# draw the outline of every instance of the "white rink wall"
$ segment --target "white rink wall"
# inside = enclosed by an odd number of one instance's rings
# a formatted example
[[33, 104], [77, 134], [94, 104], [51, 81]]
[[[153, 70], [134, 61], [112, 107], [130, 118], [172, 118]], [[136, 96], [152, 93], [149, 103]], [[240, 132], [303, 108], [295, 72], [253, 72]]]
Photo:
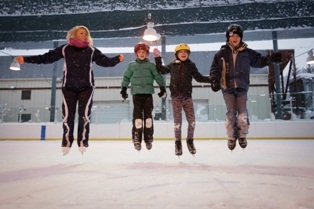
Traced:
[[[314, 120], [307, 121], [267, 121], [251, 122], [250, 131], [248, 135], [248, 139], [314, 139]], [[0, 140], [58, 140], [62, 138], [62, 123], [2, 123], [0, 126]], [[128, 122], [124, 123], [114, 124], [91, 124], [90, 129], [90, 140], [122, 140], [131, 139], [131, 130], [132, 124]], [[204, 139], [226, 139], [226, 131], [224, 126], [224, 122], [220, 121], [218, 122], [197, 122], [196, 125], [194, 138], [197, 140]], [[173, 123], [170, 122], [158, 121], [154, 123], [154, 137], [156, 140], [163, 139], [174, 139]], [[183, 123], [182, 132], [182, 136], [184, 139], [186, 135], [187, 123]], [[77, 127], [75, 127], [75, 136], [76, 138]]]

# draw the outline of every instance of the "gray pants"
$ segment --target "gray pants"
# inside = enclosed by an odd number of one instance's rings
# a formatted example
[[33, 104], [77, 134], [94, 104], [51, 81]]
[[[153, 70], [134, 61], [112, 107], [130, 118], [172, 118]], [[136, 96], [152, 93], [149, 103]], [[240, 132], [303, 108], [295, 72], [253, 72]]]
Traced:
[[193, 139], [194, 135], [195, 125], [195, 119], [193, 102], [192, 98], [172, 97], [173, 116], [174, 118], [174, 128], [175, 138], [181, 140], [182, 117], [182, 109], [185, 113], [185, 114], [188, 124], [187, 135], [187, 139]]
[[227, 109], [226, 117], [225, 122], [225, 126], [227, 131], [227, 135], [229, 139], [245, 138], [248, 133], [249, 125], [250, 125], [249, 121], [247, 108], [246, 104], [247, 98], [247, 91], [239, 89], [234, 89], [227, 92], [223, 92], [223, 95]]

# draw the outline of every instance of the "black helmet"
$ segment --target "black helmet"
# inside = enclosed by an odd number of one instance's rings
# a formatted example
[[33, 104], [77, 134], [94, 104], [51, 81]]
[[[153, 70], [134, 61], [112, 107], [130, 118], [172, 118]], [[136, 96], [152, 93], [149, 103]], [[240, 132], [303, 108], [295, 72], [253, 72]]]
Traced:
[[231, 24], [228, 28], [226, 32], [226, 37], [228, 42], [230, 36], [232, 36], [234, 34], [238, 34], [240, 37], [242, 42], [243, 34], [243, 32], [242, 27], [238, 24]]
[[139, 50], [145, 50], [149, 55], [149, 49], [150, 49], [149, 45], [143, 42], [141, 42], [137, 43], [134, 47], [134, 52], [136, 55]]

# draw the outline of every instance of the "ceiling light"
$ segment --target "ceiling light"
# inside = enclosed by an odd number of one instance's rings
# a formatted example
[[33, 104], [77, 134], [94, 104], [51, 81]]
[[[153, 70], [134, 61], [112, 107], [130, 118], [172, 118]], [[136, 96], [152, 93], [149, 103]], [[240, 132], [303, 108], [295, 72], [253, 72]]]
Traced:
[[308, 55], [306, 62], [307, 60], [307, 64], [310, 64], [308, 65], [313, 64], [314, 64], [314, 60], [313, 51], [312, 50], [314, 49], [312, 49], [308, 51], [308, 53], [309, 57]]

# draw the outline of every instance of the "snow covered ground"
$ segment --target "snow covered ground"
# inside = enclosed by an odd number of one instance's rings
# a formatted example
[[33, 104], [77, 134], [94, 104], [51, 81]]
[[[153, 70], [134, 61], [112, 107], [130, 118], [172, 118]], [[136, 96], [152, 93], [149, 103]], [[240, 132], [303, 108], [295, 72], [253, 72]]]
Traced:
[[197, 152], [194, 157], [189, 154], [184, 142], [183, 156], [179, 158], [174, 155], [174, 141], [156, 140], [151, 151], [144, 149], [138, 153], [130, 141], [91, 141], [90, 146], [85, 154], [81, 155], [75, 145], [67, 156], [62, 156], [60, 148], [60, 141], [0, 141], [0, 209], [59, 209], [63, 208], [88, 209], [101, 209], [105, 208], [116, 209], [158, 209], [196, 208], [225, 209], [235, 208], [264, 209], [307, 209], [314, 208], [314, 140], [294, 140], [249, 140], [247, 148], [243, 151], [239, 146], [232, 152], [228, 150], [225, 140], [201, 140], [195, 141]]

